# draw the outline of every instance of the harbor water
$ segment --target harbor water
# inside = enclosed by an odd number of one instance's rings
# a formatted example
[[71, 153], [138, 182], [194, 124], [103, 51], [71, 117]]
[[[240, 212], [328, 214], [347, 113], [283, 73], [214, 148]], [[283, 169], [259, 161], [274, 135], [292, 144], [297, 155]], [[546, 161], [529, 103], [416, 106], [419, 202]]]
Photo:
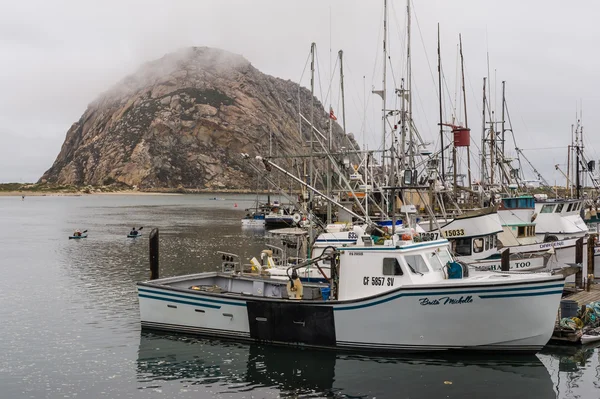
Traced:
[[[329, 351], [308, 350], [231, 342], [195, 337], [141, 331], [135, 282], [148, 279], [148, 235], [153, 227], [160, 228], [160, 263], [161, 277], [215, 270], [220, 264], [219, 250], [240, 254], [244, 260], [259, 255], [264, 246], [264, 229], [242, 228], [240, 220], [254, 201], [254, 196], [229, 195], [171, 195], [88, 195], [76, 196], [0, 197], [0, 375], [0, 398], [379, 398], [600, 398], [600, 361], [598, 348], [549, 346], [536, 355], [466, 354], [407, 355], [388, 357]], [[88, 238], [76, 240], [67, 239], [75, 229], [88, 230]], [[142, 226], [143, 236], [131, 239], [126, 237], [131, 228]]]

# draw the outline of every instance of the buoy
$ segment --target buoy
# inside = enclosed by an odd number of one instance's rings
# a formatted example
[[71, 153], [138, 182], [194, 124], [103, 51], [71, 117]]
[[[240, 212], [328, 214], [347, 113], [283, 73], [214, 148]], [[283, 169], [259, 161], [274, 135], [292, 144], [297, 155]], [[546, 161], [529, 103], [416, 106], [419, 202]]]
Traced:
[[236, 207], [238, 207], [237, 203], [234, 203], [234, 207], [238, 208]]

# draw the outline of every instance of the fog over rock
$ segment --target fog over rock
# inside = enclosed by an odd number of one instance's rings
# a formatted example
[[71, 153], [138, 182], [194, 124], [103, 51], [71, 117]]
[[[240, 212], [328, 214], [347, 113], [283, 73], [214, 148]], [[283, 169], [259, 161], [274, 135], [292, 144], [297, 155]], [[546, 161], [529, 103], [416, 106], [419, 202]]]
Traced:
[[[294, 83], [263, 74], [241, 56], [213, 48], [194, 47], [180, 50], [144, 65], [134, 74], [125, 78], [90, 104], [82, 116], [68, 131], [60, 152], [51, 168], [40, 178], [40, 182], [82, 185], [101, 185], [119, 182], [144, 189], [181, 187], [199, 189], [246, 189], [256, 187], [256, 174], [239, 154], [268, 155], [270, 134], [272, 134], [272, 147], [279, 155], [300, 153], [309, 140], [310, 130], [304, 122], [301, 140], [299, 128], [298, 99], [300, 99], [300, 112], [308, 117], [311, 111], [310, 91]], [[315, 125], [324, 133], [328, 130], [328, 114], [315, 97], [314, 102]], [[340, 125], [333, 123], [334, 140], [337, 146], [349, 146]], [[280, 161], [290, 167], [292, 161]]]

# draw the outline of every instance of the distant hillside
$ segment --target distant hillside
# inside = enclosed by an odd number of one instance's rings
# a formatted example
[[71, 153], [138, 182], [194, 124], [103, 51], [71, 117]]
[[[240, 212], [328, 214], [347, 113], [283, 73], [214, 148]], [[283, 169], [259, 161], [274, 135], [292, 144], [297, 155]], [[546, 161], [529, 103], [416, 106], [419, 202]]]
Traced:
[[[239, 154], [243, 152], [253, 155], [267, 154], [269, 147], [269, 133], [273, 133], [273, 146], [280, 154], [298, 153], [308, 140], [309, 128], [304, 126], [304, 141], [299, 136], [298, 96], [300, 92], [300, 107], [304, 115], [310, 115], [310, 92], [294, 83], [263, 74], [241, 56], [212, 48], [187, 48], [144, 65], [134, 74], [127, 77], [93, 102], [78, 121], [69, 129], [61, 150], [53, 165], [39, 180], [43, 183], [86, 185], [105, 185], [119, 183], [144, 189], [161, 188], [239, 189], [255, 187], [256, 176]], [[327, 132], [328, 116], [321, 104], [315, 101], [316, 126]], [[333, 130], [335, 139], [339, 144], [346, 140], [341, 128], [336, 123]]]

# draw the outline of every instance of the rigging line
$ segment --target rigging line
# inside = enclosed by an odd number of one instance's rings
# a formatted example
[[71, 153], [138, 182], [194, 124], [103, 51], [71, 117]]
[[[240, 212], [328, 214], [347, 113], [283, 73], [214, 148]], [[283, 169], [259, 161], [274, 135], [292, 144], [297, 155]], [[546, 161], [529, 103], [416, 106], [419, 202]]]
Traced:
[[561, 149], [565, 149], [565, 146], [553, 146], [555, 147], [550, 147], [532, 148], [518, 148], [522, 151], [535, 151], [542, 150]]
[[324, 98], [323, 99], [323, 94], [321, 82], [321, 75], [320, 68], [317, 45], [315, 43], [316, 69], [318, 77], [318, 83], [319, 87], [321, 104], [323, 108], [326, 103], [327, 102], [323, 102]]
[[[374, 60], [373, 69], [371, 80], [371, 85], [373, 85], [373, 83], [378, 65], [378, 57], [380, 48], [381, 38], [382, 34], [383, 22], [380, 22], [377, 39], [377, 45], [374, 47], [376, 48]], [[381, 21], [383, 21], [383, 16], [384, 12], [382, 8], [381, 13], [382, 16]]]
[[[412, 87], [412, 92], [416, 93], [418, 98], [420, 107], [423, 112], [423, 119], [425, 119], [426, 127], [427, 131], [429, 132], [430, 136], [436, 136], [431, 133], [431, 127], [429, 122], [427, 118], [427, 113], [425, 112], [425, 108], [423, 104], [423, 102], [420, 96], [420, 93], [416, 86], [417, 86], [415, 82], [413, 82]], [[413, 125], [414, 123], [414, 117], [413, 119]], [[412, 93], [409, 94], [412, 95]]]
[[[460, 89], [459, 86], [460, 78], [459, 74], [460, 68], [459, 69], [460, 63], [460, 56], [458, 44], [456, 46], [456, 50], [455, 73], [455, 78], [454, 97], [453, 122], [454, 125], [458, 120], [458, 113], [460, 111], [461, 104], [459, 103], [458, 94]], [[458, 112], [457, 111], [457, 104], [458, 106]]]
[[304, 66], [304, 68], [299, 81], [297, 93], [298, 107], [298, 113], [299, 117], [298, 122], [298, 134], [301, 142], [303, 141], [302, 132], [302, 120], [300, 116], [302, 112], [301, 107], [301, 84], [302, 80], [307, 68], [308, 64], [309, 64], [311, 55], [309, 50], [309, 52]]
[[[506, 116], [508, 120], [508, 123], [513, 141], [514, 148], [516, 149], [517, 147], [516, 139], [514, 134], [512, 122], [509, 111], [508, 106], [504, 97], [504, 100], [502, 106], [506, 111]], [[518, 151], [517, 154], [517, 158], [519, 166], [519, 168], [522, 172], [522, 166], [521, 162]]]
[[[397, 16], [397, 12], [394, 6], [394, 2], [391, 2], [392, 13], [391, 14], [392, 18], [396, 24], [398, 28], [396, 30], [398, 37], [400, 48], [405, 49], [406, 47], [406, 39], [407, 33], [405, 29], [403, 29], [404, 34], [402, 37], [400, 34], [401, 29], [399, 28], [402, 26], [407, 26], [406, 20], [407, 16], [405, 16], [404, 20], [405, 24], [401, 25]], [[406, 55], [405, 51], [401, 51], [401, 55], [399, 58], [399, 62], [402, 67], [400, 71], [400, 77], [405, 76], [406, 72]]]
[[[370, 102], [371, 96], [365, 96], [366, 93], [364, 93], [365, 88], [363, 86], [363, 94], [361, 95], [356, 85], [356, 80], [352, 78], [354, 76], [351, 69], [349, 65], [345, 65], [345, 69], [344, 73], [347, 78], [345, 81], [350, 83], [351, 88], [353, 89], [356, 96], [351, 96], [353, 104], [358, 111], [357, 114], [362, 116], [360, 132], [363, 136], [364, 141], [364, 134], [366, 127], [366, 109]], [[358, 98], [359, 107], [356, 102], [356, 98]], [[363, 84], [365, 79], [365, 76], [363, 76]]]
[[444, 71], [443, 66], [442, 69], [442, 81], [446, 90], [446, 93], [448, 97], [448, 103], [445, 105], [448, 106], [452, 109], [453, 108], [455, 108], [455, 105], [452, 100], [451, 93], [448, 86], [446, 77]]
[[[392, 61], [390, 56], [388, 56], [390, 68], [391, 73], [394, 85], [394, 88], [398, 87], [398, 86], [394, 72], [393, 65]], [[395, 96], [396, 99], [399, 96]]]
[[[330, 79], [329, 84], [326, 95], [325, 99], [326, 103], [332, 90], [332, 86], [334, 78], [333, 74], [332, 74]], [[337, 67], [338, 62], [339, 58], [337, 58], [334, 66], [334, 70], [336, 66]], [[323, 104], [325, 106], [326, 104], [327, 103]], [[332, 96], [333, 98], [333, 95]]]
[[[471, 90], [472, 97], [474, 98], [478, 98], [476, 94], [472, 83], [466, 66], [466, 62], [462, 61], [465, 65], [465, 74], [467, 78], [468, 83]], [[471, 101], [473, 102], [469, 103], [477, 109], [478, 116], [482, 114], [482, 110], [479, 107], [479, 102], [477, 101]]]
[[[412, 0], [408, 0], [411, 4], [411, 9], [415, 17], [415, 19], [421, 40], [421, 43], [423, 47], [425, 53], [425, 57], [428, 65], [431, 78], [435, 88], [436, 85], [436, 81], [434, 77], [428, 55], [425, 45], [422, 33], [418, 19], [416, 11], [416, 8], [414, 7], [414, 3]], [[435, 89], [436, 93], [437, 91], [437, 86]]]

